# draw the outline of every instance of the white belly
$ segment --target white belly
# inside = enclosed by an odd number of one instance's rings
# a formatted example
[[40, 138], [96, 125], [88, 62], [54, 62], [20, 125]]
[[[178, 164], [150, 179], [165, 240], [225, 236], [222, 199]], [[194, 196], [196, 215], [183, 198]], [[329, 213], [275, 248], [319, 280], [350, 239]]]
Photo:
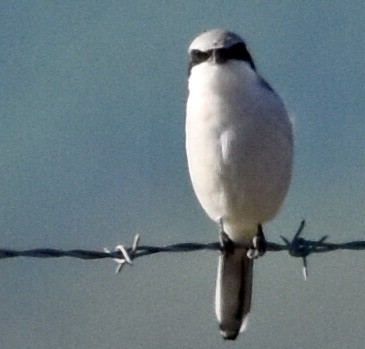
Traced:
[[189, 170], [194, 190], [202, 206], [211, 219], [217, 221], [222, 218], [227, 233], [235, 240], [240, 240], [253, 237], [247, 235], [247, 230], [255, 234], [257, 224], [270, 220], [278, 211], [286, 195], [291, 177], [292, 155], [292, 128], [284, 106], [277, 95], [259, 85], [256, 75], [252, 75], [253, 81], [247, 81], [247, 85], [242, 84], [236, 71], [232, 77], [232, 70], [218, 71], [207, 81], [201, 78], [194, 81], [196, 75], [190, 79], [186, 126], [186, 146]]

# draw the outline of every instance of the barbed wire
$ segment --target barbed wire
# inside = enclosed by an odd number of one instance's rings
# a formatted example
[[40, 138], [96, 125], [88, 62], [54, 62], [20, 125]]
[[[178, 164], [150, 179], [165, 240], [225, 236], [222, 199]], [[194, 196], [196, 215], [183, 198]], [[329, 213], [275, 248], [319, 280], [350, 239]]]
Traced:
[[[43, 248], [24, 250], [0, 249], [0, 259], [19, 257], [50, 258], [70, 257], [87, 260], [91, 260], [111, 258], [118, 264], [116, 271], [118, 274], [125, 264], [133, 264], [133, 260], [142, 257], [159, 253], [172, 253], [191, 252], [204, 250], [221, 251], [222, 249], [220, 242], [202, 243], [180, 243], [163, 246], [157, 246], [139, 245], [140, 239], [140, 235], [135, 235], [131, 248], [123, 245], [116, 246], [114, 251], [111, 251], [106, 248], [102, 251], [97, 251], [80, 249], [68, 250], [63, 250], [47, 248]], [[325, 242], [328, 236], [324, 236], [318, 240], [311, 240], [301, 237], [306, 222], [303, 219], [294, 237], [290, 240], [282, 236], [283, 244], [267, 241], [266, 251], [275, 252], [288, 251], [289, 255], [295, 257], [302, 258], [303, 264], [303, 273], [305, 280], [308, 276], [307, 269], [307, 258], [310, 254], [327, 252], [339, 250], [365, 250], [365, 241], [353, 241], [341, 243], [335, 243]], [[252, 244], [235, 244], [235, 246], [241, 248], [252, 248]]]

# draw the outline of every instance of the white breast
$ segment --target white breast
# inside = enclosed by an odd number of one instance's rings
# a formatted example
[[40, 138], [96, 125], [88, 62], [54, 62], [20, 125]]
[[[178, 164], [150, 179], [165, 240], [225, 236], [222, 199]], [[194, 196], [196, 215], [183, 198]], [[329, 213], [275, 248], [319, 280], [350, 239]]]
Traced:
[[222, 218], [227, 232], [233, 240], [243, 240], [253, 238], [247, 232], [256, 233], [256, 226], [269, 220], [277, 213], [285, 197], [290, 181], [293, 149], [291, 124], [284, 106], [279, 97], [265, 86], [257, 75], [244, 62], [230, 61], [225, 64], [202, 63], [193, 68], [189, 80], [189, 95], [187, 105], [186, 134], [186, 146], [189, 170], [194, 190], [202, 206], [211, 219], [216, 221]]

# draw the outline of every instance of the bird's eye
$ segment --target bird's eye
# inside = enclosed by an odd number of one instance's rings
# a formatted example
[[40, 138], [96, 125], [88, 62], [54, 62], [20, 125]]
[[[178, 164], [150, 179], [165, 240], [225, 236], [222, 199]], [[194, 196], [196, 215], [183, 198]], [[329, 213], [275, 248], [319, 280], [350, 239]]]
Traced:
[[210, 56], [210, 54], [211, 53], [198, 50], [192, 50], [191, 53], [191, 60], [194, 65], [206, 61]]

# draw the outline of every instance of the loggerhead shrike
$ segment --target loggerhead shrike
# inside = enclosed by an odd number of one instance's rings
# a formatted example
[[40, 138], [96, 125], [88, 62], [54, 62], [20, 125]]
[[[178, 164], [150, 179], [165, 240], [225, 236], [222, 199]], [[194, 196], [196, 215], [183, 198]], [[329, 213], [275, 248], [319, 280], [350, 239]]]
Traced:
[[219, 224], [222, 249], [219, 260], [215, 302], [216, 314], [223, 338], [234, 340], [246, 326], [251, 303], [253, 268], [253, 258], [265, 251], [265, 239], [260, 225], [275, 217], [287, 193], [291, 176], [293, 152], [293, 142], [292, 125], [283, 102], [269, 84], [258, 74], [252, 58], [242, 38], [231, 32], [220, 29], [215, 29], [203, 33], [193, 40], [188, 51], [190, 60], [188, 85], [189, 93], [187, 103], [186, 128], [186, 147], [189, 170], [193, 187], [199, 202], [210, 218]]

